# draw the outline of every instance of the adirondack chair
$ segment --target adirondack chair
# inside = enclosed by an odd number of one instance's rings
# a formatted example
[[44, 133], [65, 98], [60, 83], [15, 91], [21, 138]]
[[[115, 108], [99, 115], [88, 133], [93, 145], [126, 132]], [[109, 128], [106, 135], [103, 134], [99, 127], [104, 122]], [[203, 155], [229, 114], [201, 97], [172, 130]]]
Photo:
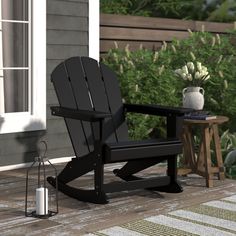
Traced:
[[[182, 128], [182, 122], [185, 109], [153, 105], [123, 104], [117, 78], [114, 72], [105, 65], [89, 57], [74, 57], [66, 60], [58, 65], [54, 70], [51, 77], [58, 99], [60, 106], [55, 106], [51, 107], [52, 115], [63, 117], [69, 134], [76, 157], [72, 158], [58, 176], [58, 189], [69, 196], [77, 199], [83, 201], [102, 204], [108, 202], [106, 193], [143, 188], [155, 191], [162, 191], [174, 193], [182, 192], [182, 188], [177, 181], [177, 154], [182, 153], [182, 144], [178, 137]], [[161, 116], [165, 116], [167, 120], [167, 137], [164, 139], [157, 139], [138, 141], [129, 140], [127, 125], [125, 119], [126, 112], [133, 112]], [[133, 175], [147, 168], [167, 159], [167, 175], [153, 178], [143, 178]], [[94, 189], [80, 189], [67, 184], [73, 180], [91, 171], [94, 171]], [[104, 164], [118, 162], [125, 162], [124, 166], [120, 169], [114, 169], [114, 174], [123, 180], [104, 184]], [[52, 177], [48, 177], [48, 182], [55, 186], [56, 180]]]

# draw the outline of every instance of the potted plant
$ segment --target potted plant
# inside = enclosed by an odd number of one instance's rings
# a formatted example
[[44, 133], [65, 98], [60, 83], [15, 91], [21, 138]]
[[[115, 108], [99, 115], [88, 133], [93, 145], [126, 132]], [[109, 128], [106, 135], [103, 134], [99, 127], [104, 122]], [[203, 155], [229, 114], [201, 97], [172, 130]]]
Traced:
[[204, 89], [200, 86], [206, 81], [210, 78], [210, 76], [206, 67], [201, 64], [201, 62], [196, 62], [194, 65], [194, 62], [187, 62], [181, 69], [177, 69], [175, 70], [175, 74], [186, 82], [187, 87], [183, 89], [183, 107], [187, 108], [191, 108], [197, 110], [202, 110], [204, 105]]

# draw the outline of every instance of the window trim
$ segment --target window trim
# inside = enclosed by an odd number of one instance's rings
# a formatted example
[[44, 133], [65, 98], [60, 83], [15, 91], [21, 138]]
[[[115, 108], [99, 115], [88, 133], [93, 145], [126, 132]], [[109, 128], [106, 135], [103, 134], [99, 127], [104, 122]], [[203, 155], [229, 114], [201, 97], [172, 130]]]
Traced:
[[96, 59], [98, 61], [99, 61], [100, 55], [100, 7], [99, 0], [93, 1], [95, 0], [89, 0], [89, 12], [88, 16], [89, 24], [89, 57]]
[[31, 43], [31, 53], [32, 61], [31, 59], [32, 67], [29, 63], [29, 68], [32, 68], [31, 75], [31, 103], [29, 108], [29, 112], [6, 113], [0, 116], [0, 134], [30, 131], [41, 130], [46, 129], [46, 0], [35, 1], [31, 1], [32, 20], [31, 18], [32, 24], [29, 31], [29, 35], [31, 31], [32, 38]]

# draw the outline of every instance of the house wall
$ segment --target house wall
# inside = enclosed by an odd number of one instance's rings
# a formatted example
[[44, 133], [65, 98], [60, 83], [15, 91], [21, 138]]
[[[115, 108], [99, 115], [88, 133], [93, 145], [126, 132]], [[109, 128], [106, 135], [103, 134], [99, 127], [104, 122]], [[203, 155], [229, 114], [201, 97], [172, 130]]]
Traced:
[[20, 133], [0, 134], [0, 166], [13, 165], [28, 162], [32, 162], [35, 156], [37, 156], [37, 145], [40, 140], [46, 140], [48, 147], [47, 157], [53, 158], [73, 156], [74, 154], [69, 138], [63, 119], [51, 116], [50, 111], [50, 106], [58, 104], [55, 92], [50, 80], [50, 75], [56, 65], [66, 58], [73, 56], [88, 56], [88, 0], [47, 0], [47, 81], [47, 130]]

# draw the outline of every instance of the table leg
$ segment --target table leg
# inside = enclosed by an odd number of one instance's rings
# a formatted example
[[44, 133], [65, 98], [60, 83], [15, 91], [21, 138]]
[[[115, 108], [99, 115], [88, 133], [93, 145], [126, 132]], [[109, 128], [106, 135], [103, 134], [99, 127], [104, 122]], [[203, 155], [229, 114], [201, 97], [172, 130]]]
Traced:
[[184, 126], [183, 129], [182, 138], [181, 136], [183, 144], [183, 155], [184, 159], [182, 165], [183, 163], [183, 168], [179, 168], [178, 171], [178, 175], [186, 176], [188, 174], [192, 172], [191, 166], [191, 162], [190, 159], [192, 159], [191, 142], [190, 144], [189, 137], [191, 137], [191, 128], [187, 127], [189, 126]]
[[182, 163], [184, 167], [188, 167], [187, 166], [189, 167], [189, 159], [190, 153], [188, 140], [187, 136], [188, 132], [189, 132], [187, 127], [185, 127], [183, 128], [182, 141], [184, 145], [182, 146], [184, 146], [183, 149], [183, 154], [184, 158], [183, 163]]
[[210, 128], [209, 126], [205, 126], [203, 129], [203, 141], [204, 157], [205, 163], [206, 181], [206, 186], [209, 187], [213, 187], [213, 175], [211, 171], [212, 164], [211, 161], [210, 144]]
[[215, 148], [216, 156], [217, 168], [218, 166], [219, 170], [218, 176], [220, 180], [224, 180], [225, 178], [224, 168], [223, 163], [221, 149], [220, 139], [218, 129], [218, 127], [215, 123], [213, 126], [213, 132]]
[[197, 163], [195, 155], [195, 151], [193, 135], [192, 129], [189, 125], [187, 128], [186, 137], [187, 141], [188, 139], [188, 147], [189, 155], [188, 159], [190, 167], [193, 171], [194, 172], [195, 172], [197, 167], [196, 163]]
[[201, 139], [200, 141], [198, 154], [197, 165], [197, 170], [203, 172], [205, 172], [205, 167], [204, 152], [204, 144], [203, 137], [204, 133], [203, 132], [200, 138]]

